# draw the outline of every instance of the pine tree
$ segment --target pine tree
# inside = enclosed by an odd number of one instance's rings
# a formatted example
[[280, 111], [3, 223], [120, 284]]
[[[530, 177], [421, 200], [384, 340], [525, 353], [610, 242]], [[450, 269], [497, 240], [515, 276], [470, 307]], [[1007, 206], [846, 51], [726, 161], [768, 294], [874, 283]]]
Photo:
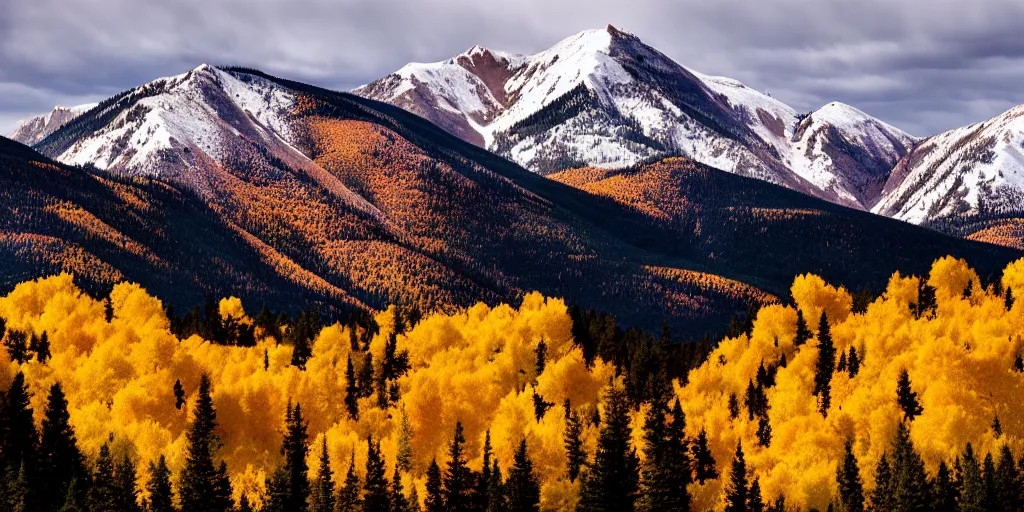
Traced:
[[823, 311], [819, 322], [818, 341], [818, 357], [816, 365], [814, 394], [819, 397], [819, 409], [823, 416], [827, 416], [831, 401], [831, 382], [835, 367], [836, 350], [830, 333], [830, 329], [826, 313]]
[[487, 505], [489, 493], [488, 488], [490, 484], [492, 466], [491, 465], [493, 451], [491, 441], [490, 431], [488, 429], [485, 434], [482, 457], [481, 471], [477, 479], [472, 501], [474, 510], [485, 510]]
[[508, 512], [508, 507], [507, 498], [505, 490], [505, 485], [502, 478], [502, 474], [499, 466], [497, 460], [494, 460], [491, 472], [491, 481], [488, 490], [488, 500], [486, 512]]
[[997, 510], [998, 505], [997, 498], [998, 500], [996, 485], [996, 470], [994, 460], [991, 453], [987, 453], [983, 463], [983, 477], [985, 501], [986, 507], [990, 510]]
[[861, 360], [855, 346], [851, 346], [849, 351], [848, 366], [848, 371], [850, 378], [856, 377], [859, 372]]
[[319, 467], [317, 472], [316, 481], [312, 494], [312, 501], [311, 512], [334, 512], [335, 504], [335, 488], [333, 478], [333, 474], [330, 465], [330, 458], [327, 447], [327, 441], [326, 436], [323, 436], [321, 446], [321, 453], [319, 459]]
[[116, 466], [115, 471], [115, 485], [117, 505], [117, 509], [121, 512], [141, 512], [141, 508], [138, 504], [137, 473], [135, 464], [127, 454], [126, 454]]
[[[87, 496], [84, 485], [80, 484], [78, 480], [73, 480], [69, 485], [64, 495], [63, 504], [60, 508], [56, 509], [59, 512], [86, 512], [85, 504], [86, 500], [81, 497]], [[154, 509], [150, 512], [162, 512]]]
[[923, 512], [929, 509], [930, 496], [931, 492], [929, 488], [923, 460], [911, 441], [909, 428], [906, 423], [901, 423], [897, 429], [896, 437], [893, 443], [893, 473], [895, 485], [895, 494], [896, 504], [898, 512]]
[[539, 511], [540, 495], [540, 490], [537, 478], [533, 471], [532, 463], [528, 456], [526, 440], [523, 438], [515, 454], [514, 463], [509, 472], [509, 476], [506, 485], [506, 491], [508, 503], [508, 511], [513, 512], [535, 512]]
[[799, 347], [801, 346], [811, 339], [812, 335], [801, 309], [797, 308], [796, 333], [794, 340], [794, 346]]
[[566, 399], [564, 404], [566, 420], [566, 426], [564, 434], [564, 444], [567, 455], [567, 474], [571, 482], [575, 482], [579, 475], [581, 469], [586, 463], [587, 454], [584, 449], [582, 440], [583, 426], [581, 419], [576, 412], [572, 410], [570, 400]]
[[366, 465], [365, 480], [363, 486], [362, 512], [391, 512], [391, 505], [389, 484], [385, 472], [385, 464], [381, 456], [379, 442], [375, 443], [371, 437], [368, 441], [368, 451]]
[[394, 512], [408, 512], [409, 506], [409, 502], [405, 495], [401, 479], [401, 474], [399, 468], [396, 466], [393, 474], [390, 491], [391, 509]]
[[26, 334], [20, 331], [11, 330], [7, 332], [5, 340], [5, 345], [12, 361], [16, 361], [20, 364], [24, 363], [27, 359], [27, 345], [26, 347], [27, 338]]
[[735, 455], [730, 472], [730, 481], [727, 485], [726, 492], [726, 503], [725, 512], [747, 512], [748, 485], [747, 480], [746, 464], [741, 442], [738, 442]]
[[408, 499], [408, 512], [421, 512], [420, 500], [417, 488], [415, 485], [411, 486], [411, 487]]
[[730, 418], [734, 420], [738, 418], [740, 411], [740, 407], [738, 399], [736, 394], [732, 393], [729, 397], [728, 404], [728, 409], [730, 413]]
[[269, 350], [265, 348], [264, 350], [263, 367], [264, 371], [269, 371]]
[[289, 499], [289, 489], [288, 472], [285, 465], [278, 465], [273, 472], [266, 480], [266, 496], [261, 512], [287, 512], [287, 503]]
[[34, 349], [37, 359], [41, 363], [46, 363], [50, 357], [50, 345], [47, 332], [44, 331], [41, 335], [35, 348]]
[[1009, 311], [1014, 306], [1015, 300], [1011, 288], [1007, 287], [1005, 292], [1004, 305], [1006, 310]]
[[301, 312], [294, 328], [289, 329], [287, 335], [287, 339], [293, 346], [291, 365], [303, 370], [305, 369], [305, 364], [312, 355], [312, 350], [311, 343], [320, 327], [319, 320], [316, 314], [311, 312]]
[[427, 493], [425, 508], [426, 512], [443, 512], [446, 510], [445, 506], [443, 485], [441, 471], [435, 459], [433, 460], [428, 468], [426, 475], [425, 489]]
[[875, 487], [871, 495], [871, 510], [877, 512], [887, 512], [895, 510], [896, 505], [894, 476], [889, 461], [889, 457], [885, 454], [883, 454], [876, 466], [875, 475]]
[[702, 484], [707, 480], [712, 480], [719, 477], [716, 467], [716, 462], [710, 449], [708, 440], [706, 430], [702, 428], [698, 435], [696, 442], [692, 446], [693, 459], [695, 468], [694, 473], [694, 479]]
[[338, 512], [355, 512], [362, 509], [361, 494], [361, 485], [360, 480], [355, 468], [354, 452], [351, 457], [349, 466], [344, 483], [339, 492], [336, 505]]
[[27, 512], [32, 510], [31, 499], [30, 495], [31, 489], [31, 485], [28, 479], [26, 467], [23, 463], [17, 470], [10, 468], [5, 484], [6, 490], [5, 502], [6, 508], [12, 512]]
[[147, 485], [147, 489], [150, 495], [148, 512], [176, 512], [173, 503], [173, 493], [171, 483], [171, 472], [166, 463], [165, 457], [161, 455], [156, 464], [150, 462], [149, 469], [150, 477]]
[[472, 482], [472, 474], [463, 453], [463, 448], [465, 441], [461, 422], [457, 422], [452, 442], [449, 448], [449, 460], [443, 481], [443, 493], [446, 510], [453, 512], [461, 512], [470, 509], [470, 493]]
[[186, 459], [181, 478], [179, 492], [183, 511], [223, 512], [229, 508], [225, 503], [223, 487], [226, 483], [226, 474], [214, 465], [214, 456], [220, 445], [220, 441], [214, 430], [217, 426], [216, 415], [211, 395], [211, 385], [208, 377], [204, 373], [201, 378], [193, 416], [194, 420], [186, 436]]
[[39, 437], [33, 417], [33, 411], [30, 404], [31, 396], [22, 373], [18, 371], [3, 398], [3, 402], [0, 408], [0, 461], [2, 465], [0, 469], [25, 467], [26, 478], [31, 481], [37, 459], [39, 447]]
[[233, 498], [233, 491], [231, 485], [226, 462], [222, 461], [214, 474], [213, 483], [213, 489], [212, 510], [217, 511], [225, 510], [226, 511], [232, 511], [235, 505]]
[[176, 379], [173, 390], [175, 398], [175, 405], [176, 409], [180, 410], [185, 403], [185, 393], [182, 385], [180, 379]]
[[1001, 449], [995, 476], [996, 507], [1004, 512], [1017, 512], [1019, 504], [1020, 490], [1024, 484], [1018, 471], [1017, 466], [1010, 448], [1004, 444]]
[[853, 445], [852, 440], [847, 440], [844, 447], [844, 455], [837, 468], [837, 480], [840, 503], [844, 512], [864, 512], [864, 491], [857, 460], [853, 452]]
[[922, 413], [923, 409], [920, 404], [916, 393], [912, 389], [908, 371], [904, 368], [900, 374], [897, 384], [897, 401], [904, 413], [904, 416], [907, 421], [913, 421], [914, 418]]
[[403, 406], [401, 413], [401, 423], [397, 457], [397, 462], [401, 470], [407, 472], [411, 471], [414, 458], [414, 454], [412, 444], [413, 431], [407, 414]]
[[[644, 512], [675, 511], [687, 512], [689, 508], [689, 498], [686, 488], [689, 474], [688, 457], [685, 440], [677, 424], [678, 420], [684, 421], [677, 399], [673, 415], [679, 414], [670, 425], [666, 418], [666, 407], [662, 398], [657, 398], [650, 404], [645, 419], [644, 431], [645, 453], [646, 457], [641, 474], [641, 495], [636, 509]], [[681, 439], [684, 446], [678, 446]]]
[[95, 466], [91, 485], [88, 496], [89, 508], [91, 512], [120, 512], [118, 506], [117, 484], [115, 480], [115, 465], [110, 453], [109, 445], [105, 443], [101, 446]]
[[756, 432], [756, 435], [758, 439], [758, 444], [763, 447], [767, 448], [770, 446], [772, 438], [772, 430], [768, 416], [764, 415], [759, 418], [758, 423], [758, 428]]
[[308, 426], [302, 416], [301, 405], [296, 403], [293, 409], [289, 403], [289, 412], [286, 416], [286, 430], [281, 450], [288, 478], [288, 489], [284, 505], [286, 511], [304, 511], [307, 507], [307, 503], [311, 490], [308, 478], [308, 465], [306, 461], [308, 454]]
[[630, 445], [631, 431], [629, 424], [627, 398], [621, 389], [614, 388], [608, 392], [605, 398], [605, 416], [601, 426], [596, 454], [583, 480], [577, 511], [632, 511], [638, 496], [638, 485], [639, 461], [635, 451]]
[[949, 468], [943, 460], [939, 466], [932, 487], [932, 502], [931, 509], [937, 512], [957, 512], [957, 492]]
[[547, 351], [547, 346], [545, 342], [541, 339], [538, 343], [536, 350], [536, 356], [535, 373], [538, 378], [542, 374], [544, 370], [546, 365]]
[[762, 496], [759, 480], [755, 479], [748, 490], [747, 503], [746, 507], [748, 512], [765, 512], [765, 505]]
[[[42, 428], [39, 455], [40, 468], [38, 485], [39, 505], [42, 510], [55, 510], [63, 504], [66, 492], [69, 488], [72, 481], [86, 482], [88, 471], [85, 465], [85, 458], [77, 446], [77, 441], [74, 430], [70, 424], [68, 404], [59, 382], [50, 387]], [[76, 496], [80, 500], [84, 496]]]
[[968, 443], [961, 459], [962, 473], [960, 480], [960, 488], [959, 510], [963, 512], [982, 512], [990, 510], [987, 500], [984, 478], [981, 468], [974, 454], [972, 445]]
[[344, 402], [349, 416], [353, 420], [358, 420], [359, 416], [358, 399], [360, 395], [355, 373], [353, 365], [350, 354], [347, 359], [345, 379], [346, 377], [346, 385]]
[[360, 396], [365, 398], [372, 396], [374, 389], [374, 371], [373, 354], [368, 351], [365, 354], [364, 360], [358, 371], [356, 381]]

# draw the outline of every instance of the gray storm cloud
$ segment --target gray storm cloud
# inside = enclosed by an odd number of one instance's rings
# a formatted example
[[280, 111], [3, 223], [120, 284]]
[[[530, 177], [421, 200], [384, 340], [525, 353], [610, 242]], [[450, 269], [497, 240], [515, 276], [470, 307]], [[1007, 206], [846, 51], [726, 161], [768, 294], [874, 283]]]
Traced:
[[811, 110], [833, 100], [845, 101], [912, 133], [926, 135], [989, 118], [1024, 100], [1024, 3], [1017, 0], [858, 1], [718, 0], [713, 1], [521, 0], [514, 2], [463, 0], [398, 1], [394, 0], [173, 0], [6, 0], [0, 20], [0, 131], [9, 131], [15, 119], [49, 109], [54, 105], [98, 100], [157, 77], [180, 73], [201, 63], [250, 65], [279, 75], [337, 89], [348, 89], [379, 77], [411, 61], [440, 61], [476, 44], [522, 53], [534, 53], [573, 33], [610, 23], [628, 30], [682, 64], [704, 73], [728, 76], [768, 92], [799, 109]]

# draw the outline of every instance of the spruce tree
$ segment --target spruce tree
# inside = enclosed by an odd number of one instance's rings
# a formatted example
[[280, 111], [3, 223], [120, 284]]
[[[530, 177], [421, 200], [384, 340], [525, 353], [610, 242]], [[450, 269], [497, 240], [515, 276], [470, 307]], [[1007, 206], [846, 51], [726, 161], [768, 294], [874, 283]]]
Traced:
[[30, 495], [31, 489], [31, 485], [28, 479], [26, 466], [23, 464], [16, 470], [10, 467], [5, 484], [6, 490], [5, 502], [6, 508], [12, 512], [28, 512], [33, 509]]
[[[688, 456], [686, 452], [685, 439], [677, 430], [678, 425], [667, 423], [664, 399], [656, 398], [650, 405], [645, 418], [644, 432], [645, 452], [646, 457], [641, 474], [641, 495], [636, 509], [644, 512], [677, 511], [687, 512], [689, 508], [689, 498], [686, 488], [689, 479], [680, 477], [689, 475]], [[678, 446], [682, 436], [683, 446]], [[681, 410], [673, 413], [682, 415]]]
[[180, 379], [176, 379], [176, 381], [173, 388], [173, 392], [175, 397], [175, 405], [176, 409], [180, 410], [185, 403], [185, 393], [182, 385]]
[[227, 475], [214, 464], [214, 457], [220, 446], [220, 440], [215, 431], [217, 425], [216, 414], [211, 395], [211, 384], [207, 375], [203, 374], [201, 378], [193, 414], [194, 420], [186, 435], [186, 458], [179, 486], [179, 493], [183, 510], [209, 512], [223, 512], [229, 508], [225, 502], [224, 491]]
[[758, 479], [755, 479], [751, 484], [748, 491], [747, 502], [747, 512], [765, 512], [765, 504], [763, 500], [760, 485]]
[[815, 368], [814, 393], [819, 399], [819, 409], [823, 416], [827, 416], [831, 401], [831, 382], [835, 367], [836, 350], [830, 332], [827, 314], [823, 311], [819, 322], [818, 339], [818, 357]]
[[906, 423], [901, 423], [897, 429], [896, 437], [893, 443], [893, 473], [895, 485], [895, 495], [897, 510], [901, 512], [924, 512], [929, 510], [930, 490], [923, 460], [911, 441], [909, 428]]
[[[80, 484], [78, 480], [73, 480], [69, 485], [64, 494], [63, 505], [58, 508], [56, 512], [87, 512], [85, 507], [86, 499], [82, 498], [88, 494], [84, 488], [86, 485]], [[151, 512], [163, 512], [154, 510]]]
[[399, 468], [396, 466], [393, 474], [390, 491], [391, 508], [392, 512], [408, 512], [409, 508], [409, 501], [405, 495], [401, 479], [401, 474]]
[[407, 472], [411, 471], [414, 458], [414, 454], [412, 444], [413, 431], [407, 414], [403, 406], [401, 413], [401, 424], [400, 428], [397, 458], [397, 463], [401, 470]]
[[302, 312], [299, 317], [294, 327], [288, 330], [287, 339], [293, 346], [291, 365], [303, 370], [305, 369], [305, 364], [312, 355], [312, 349], [311, 345], [312, 341], [320, 327], [319, 320], [316, 314], [311, 312]]
[[897, 386], [897, 401], [904, 413], [904, 416], [907, 421], [911, 421], [924, 411], [920, 404], [918, 398], [917, 393], [912, 390], [908, 371], [904, 368], [899, 375]]
[[491, 465], [493, 451], [491, 441], [490, 432], [488, 429], [485, 434], [482, 457], [481, 471], [477, 479], [472, 498], [472, 505], [474, 510], [482, 510], [486, 509], [489, 494], [488, 489], [490, 483], [492, 466]]
[[108, 444], [104, 443], [101, 447], [96, 461], [88, 497], [89, 511], [94, 512], [119, 512], [118, 491], [115, 476], [115, 464], [112, 458]]
[[693, 445], [692, 450], [694, 466], [694, 479], [702, 484], [707, 480], [712, 480], [719, 477], [716, 467], [716, 462], [710, 449], [708, 440], [706, 430], [702, 428], [698, 435], [697, 439]]
[[758, 439], [758, 444], [763, 447], [767, 448], [770, 446], [772, 437], [772, 430], [768, 416], [764, 415], [758, 419], [758, 428], [756, 432], [756, 435]]
[[566, 413], [566, 426], [564, 434], [564, 444], [567, 455], [567, 474], [571, 482], [575, 482], [579, 475], [581, 469], [586, 463], [587, 455], [583, 447], [582, 437], [583, 429], [583, 425], [579, 416], [571, 407], [569, 400], [567, 398], [564, 405]]
[[[59, 382], [50, 387], [42, 428], [39, 455], [40, 469], [38, 483], [40, 510], [56, 510], [62, 505], [72, 481], [86, 482], [88, 475], [88, 471], [85, 465], [85, 458], [77, 446], [77, 441], [74, 430], [70, 424], [68, 404]], [[85, 497], [80, 495], [78, 499]]]
[[360, 396], [365, 398], [373, 396], [374, 386], [374, 371], [373, 354], [367, 350], [363, 362], [358, 371], [356, 381]]
[[746, 512], [747, 508], [748, 488], [746, 466], [744, 454], [742, 448], [742, 443], [738, 442], [734, 459], [730, 471], [730, 480], [727, 485], [726, 492], [726, 503], [725, 512]]
[[266, 496], [261, 512], [288, 512], [287, 505], [289, 498], [290, 487], [288, 479], [288, 472], [286, 466], [282, 464], [277, 466], [274, 471], [266, 480]]
[[799, 347], [801, 346], [811, 339], [812, 335], [801, 309], [797, 308], [796, 333], [794, 339], [794, 346]]
[[847, 440], [844, 447], [844, 454], [837, 468], [837, 480], [840, 503], [844, 512], [864, 512], [864, 491], [857, 460], [853, 452], [853, 445], [852, 440]]
[[135, 464], [127, 454], [126, 454], [116, 466], [115, 471], [115, 484], [117, 505], [117, 509], [121, 512], [141, 512], [141, 508], [138, 504], [137, 473]]
[[445, 506], [443, 485], [440, 467], [434, 458], [429, 466], [426, 475], [425, 489], [427, 494], [425, 505], [426, 512], [443, 512], [446, 510]]
[[535, 373], [538, 378], [541, 375], [545, 369], [547, 356], [547, 346], [545, 342], [541, 339], [538, 343], [536, 350], [536, 356]]
[[334, 512], [335, 504], [335, 491], [332, 471], [330, 465], [330, 458], [327, 447], [326, 434], [322, 439], [319, 461], [319, 467], [317, 472], [316, 481], [312, 494], [312, 501], [311, 512]]
[[1007, 287], [1005, 292], [1004, 305], [1005, 309], [1008, 311], [1013, 307], [1015, 300], [1011, 288]]
[[968, 442], [961, 459], [962, 473], [960, 479], [959, 511], [964, 512], [982, 512], [990, 510], [987, 500], [984, 478], [981, 467], [974, 454], [972, 445]]
[[31, 396], [22, 373], [18, 371], [3, 398], [3, 402], [0, 410], [0, 470], [5, 469], [16, 471], [24, 465], [25, 475], [31, 485], [39, 448], [39, 437], [33, 417], [33, 411], [30, 404]]
[[877, 464], [875, 471], [875, 487], [871, 495], [871, 510], [877, 512], [887, 512], [895, 510], [896, 505], [895, 492], [895, 483], [892, 468], [889, 463], [889, 458], [884, 452]]
[[508, 507], [507, 498], [505, 490], [505, 485], [502, 478], [502, 474], [499, 466], [497, 460], [494, 460], [491, 472], [491, 480], [488, 489], [488, 500], [486, 512], [508, 512]]
[[734, 420], [738, 418], [740, 411], [740, 407], [738, 399], [736, 394], [732, 393], [729, 397], [728, 402], [728, 409], [730, 413], [730, 418]]
[[281, 449], [283, 460], [287, 473], [288, 489], [284, 505], [286, 511], [304, 511], [307, 507], [307, 503], [311, 490], [310, 483], [308, 479], [308, 465], [306, 461], [308, 454], [308, 426], [302, 416], [301, 405], [296, 403], [286, 416], [286, 430]]
[[156, 464], [150, 461], [149, 468], [150, 477], [147, 485], [147, 489], [150, 495], [148, 512], [175, 512], [171, 482], [171, 472], [166, 463], [165, 457], [161, 455]]
[[932, 486], [932, 500], [931, 509], [937, 512], [957, 512], [957, 492], [948, 465], [943, 461], [939, 466], [934, 480]]
[[848, 371], [850, 378], [856, 377], [859, 372], [861, 360], [860, 355], [854, 346], [851, 346], [849, 351], [848, 366]]
[[577, 511], [632, 511], [638, 496], [638, 485], [639, 461], [635, 451], [630, 445], [631, 431], [629, 424], [627, 398], [621, 389], [614, 388], [607, 393], [604, 402], [606, 411], [601, 426], [596, 454], [584, 478], [577, 507]]
[[344, 402], [350, 419], [354, 420], [358, 420], [359, 414], [358, 406], [359, 390], [353, 365], [350, 354], [347, 359], [345, 379], [346, 377], [346, 385]]
[[984, 459], [983, 466], [983, 477], [985, 501], [986, 507], [990, 510], [998, 510], [998, 500], [996, 484], [996, 470], [993, 456], [989, 451]]
[[355, 468], [354, 452], [350, 458], [350, 463], [343, 486], [339, 490], [339, 495], [336, 501], [336, 505], [338, 512], [355, 512], [362, 509], [361, 494], [361, 485], [360, 480]]
[[1001, 448], [995, 476], [996, 507], [1005, 512], [1016, 512], [1023, 503], [1018, 502], [1020, 491], [1024, 485], [1012, 453], [1009, 447], [1004, 444]]
[[539, 511], [540, 495], [540, 490], [537, 478], [533, 471], [533, 467], [527, 451], [527, 442], [523, 438], [515, 454], [514, 463], [509, 472], [509, 476], [506, 485], [506, 492], [509, 512], [535, 512]]
[[465, 440], [461, 422], [457, 422], [452, 442], [449, 448], [449, 459], [443, 482], [444, 505], [449, 512], [464, 512], [471, 508], [470, 493], [472, 486], [472, 472], [468, 467], [463, 451]]
[[385, 472], [385, 464], [381, 456], [379, 442], [375, 443], [371, 437], [368, 441], [368, 452], [367, 456], [365, 478], [363, 486], [362, 512], [391, 512], [391, 501], [389, 484]]

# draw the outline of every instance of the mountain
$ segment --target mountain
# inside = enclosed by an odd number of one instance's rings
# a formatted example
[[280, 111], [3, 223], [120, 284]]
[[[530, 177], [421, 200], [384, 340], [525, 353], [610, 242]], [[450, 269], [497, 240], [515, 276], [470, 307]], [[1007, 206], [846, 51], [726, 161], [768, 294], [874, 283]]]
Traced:
[[18, 126], [10, 136], [11, 139], [28, 145], [36, 144], [55, 131], [63, 125], [96, 106], [95, 102], [72, 107], [56, 106], [51, 112], [20, 122]]
[[[685, 160], [674, 160], [617, 171], [590, 169], [575, 174], [608, 173], [609, 180], [648, 175], [648, 169], [678, 169], [671, 179], [624, 183], [621, 195], [644, 183], [644, 195], [625, 199], [572, 182], [548, 179], [455, 136], [423, 118], [388, 104], [275, 77], [255, 70], [202, 66], [181, 75], [160, 79], [112, 97], [61, 128], [35, 146], [45, 157], [12, 142], [5, 158], [20, 162], [7, 170], [0, 233], [13, 240], [0, 255], [15, 264], [0, 267], [0, 283], [7, 285], [41, 273], [72, 269], [95, 290], [125, 278], [156, 289], [176, 307], [190, 308], [204, 296], [237, 295], [253, 307], [283, 294], [292, 308], [313, 307], [329, 312], [352, 307], [381, 308], [392, 302], [431, 310], [515, 300], [531, 289], [615, 314], [626, 324], [657, 329], [665, 319], [676, 332], [694, 335], [723, 326], [749, 303], [784, 298], [794, 275], [812, 271], [852, 288], [882, 289], [892, 271], [922, 273], [936, 257], [955, 253], [987, 273], [1020, 256], [1018, 251], [946, 237], [936, 232], [845, 208], [754, 179], [748, 179]], [[687, 204], [687, 213], [670, 213]]]
[[579, 167], [621, 168], [671, 155], [683, 156], [740, 175], [758, 178], [838, 203], [863, 209], [871, 208], [892, 167], [916, 139], [849, 106], [834, 102], [805, 116], [787, 105], [731, 79], [707, 76], [685, 68], [631, 34], [608, 25], [607, 29], [583, 31], [534, 56], [520, 56], [476, 47], [449, 60], [430, 64], [409, 64], [399, 71], [352, 91], [358, 95], [390, 103], [427, 118], [457, 136], [491, 150], [541, 174]]
[[933, 222], [952, 217], [1020, 216], [1024, 202], [1024, 105], [1014, 108], [988, 121], [948, 131], [921, 141], [896, 165], [883, 190], [883, 198], [871, 211], [917, 224]]

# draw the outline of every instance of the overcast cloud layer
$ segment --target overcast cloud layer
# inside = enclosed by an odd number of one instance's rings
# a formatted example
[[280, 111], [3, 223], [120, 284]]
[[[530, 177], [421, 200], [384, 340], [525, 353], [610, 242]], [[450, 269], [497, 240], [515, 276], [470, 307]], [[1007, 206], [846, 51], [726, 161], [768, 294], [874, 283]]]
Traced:
[[0, 0], [0, 133], [10, 132], [17, 120], [59, 105], [96, 101], [161, 76], [179, 74], [202, 63], [243, 65], [334, 89], [350, 89], [395, 70], [410, 61], [442, 61], [476, 44], [519, 53], [535, 53], [578, 31], [612, 24], [630, 31], [685, 66], [701, 72], [733, 77], [805, 111], [835, 100], [847, 102], [916, 135], [927, 135], [992, 117], [1024, 101], [1024, 3], [1020, 0], [756, 0], [522, 0], [501, 2], [481, 0]]

